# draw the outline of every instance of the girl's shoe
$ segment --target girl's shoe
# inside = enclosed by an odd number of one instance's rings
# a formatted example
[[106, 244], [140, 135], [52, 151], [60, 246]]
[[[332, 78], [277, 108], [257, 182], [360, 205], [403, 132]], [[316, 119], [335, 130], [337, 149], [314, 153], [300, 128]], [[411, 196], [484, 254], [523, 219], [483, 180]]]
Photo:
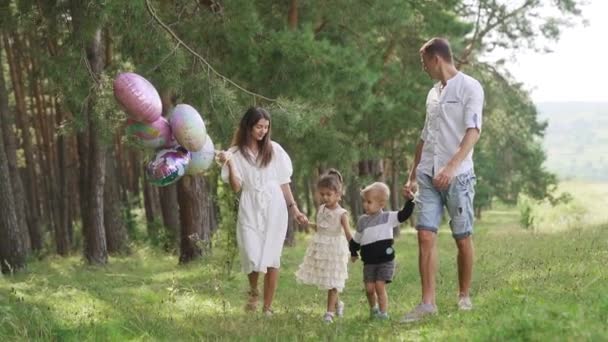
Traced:
[[336, 314], [338, 317], [342, 317], [344, 314], [344, 309], [345, 305], [344, 302], [340, 301], [338, 301], [336, 305]]
[[323, 317], [323, 321], [327, 323], [333, 323], [334, 313], [330, 312], [326, 312]]
[[247, 302], [245, 306], [245, 311], [249, 311], [249, 312], [253, 311], [257, 311], [258, 305], [259, 296], [259, 292], [258, 289], [251, 289], [248, 293], [248, 298]]

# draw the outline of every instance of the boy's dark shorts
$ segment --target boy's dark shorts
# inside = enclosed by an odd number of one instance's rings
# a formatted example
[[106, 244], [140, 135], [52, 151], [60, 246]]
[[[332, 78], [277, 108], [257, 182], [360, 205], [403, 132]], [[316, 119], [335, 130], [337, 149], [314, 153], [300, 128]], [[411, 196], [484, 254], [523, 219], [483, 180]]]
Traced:
[[395, 268], [395, 262], [396, 261], [392, 260], [387, 262], [376, 264], [365, 264], [363, 270], [363, 274], [364, 282], [367, 283], [379, 281], [384, 281], [388, 283], [392, 282], [393, 277]]

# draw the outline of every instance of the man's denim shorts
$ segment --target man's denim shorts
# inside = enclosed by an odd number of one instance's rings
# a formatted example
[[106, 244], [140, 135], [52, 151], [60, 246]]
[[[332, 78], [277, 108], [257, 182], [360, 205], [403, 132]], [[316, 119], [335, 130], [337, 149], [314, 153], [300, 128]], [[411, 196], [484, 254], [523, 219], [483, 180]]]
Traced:
[[415, 199], [417, 220], [416, 225], [416, 230], [427, 230], [437, 232], [441, 222], [443, 214], [443, 206], [447, 208], [450, 219], [449, 223], [454, 239], [460, 239], [465, 238], [471, 235], [473, 231], [474, 217], [474, 208], [473, 203], [475, 192], [474, 187], [476, 183], [476, 178], [473, 169], [454, 177], [447, 190], [438, 191], [432, 184], [432, 177], [421, 172], [417, 173], [418, 192]]

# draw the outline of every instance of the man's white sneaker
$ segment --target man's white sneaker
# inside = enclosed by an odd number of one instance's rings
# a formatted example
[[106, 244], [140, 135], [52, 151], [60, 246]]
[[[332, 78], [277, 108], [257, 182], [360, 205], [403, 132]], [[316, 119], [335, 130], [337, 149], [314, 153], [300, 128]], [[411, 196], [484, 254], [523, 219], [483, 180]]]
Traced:
[[422, 320], [424, 317], [437, 314], [437, 309], [435, 305], [421, 303], [409, 312], [404, 315], [400, 322], [403, 323], [407, 323], [416, 322]]

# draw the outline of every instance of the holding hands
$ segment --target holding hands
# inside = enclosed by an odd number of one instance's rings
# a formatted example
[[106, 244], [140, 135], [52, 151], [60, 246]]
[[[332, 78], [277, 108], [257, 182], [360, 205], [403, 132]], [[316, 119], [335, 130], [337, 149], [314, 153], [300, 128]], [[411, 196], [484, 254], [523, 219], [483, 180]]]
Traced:
[[413, 199], [418, 187], [417, 184], [416, 180], [410, 178], [405, 184], [403, 187], [402, 192], [403, 196], [410, 200]]
[[309, 221], [306, 215], [299, 211], [299, 210], [295, 204], [290, 207], [292, 208], [294, 217], [297, 223], [301, 225], [308, 225]]

